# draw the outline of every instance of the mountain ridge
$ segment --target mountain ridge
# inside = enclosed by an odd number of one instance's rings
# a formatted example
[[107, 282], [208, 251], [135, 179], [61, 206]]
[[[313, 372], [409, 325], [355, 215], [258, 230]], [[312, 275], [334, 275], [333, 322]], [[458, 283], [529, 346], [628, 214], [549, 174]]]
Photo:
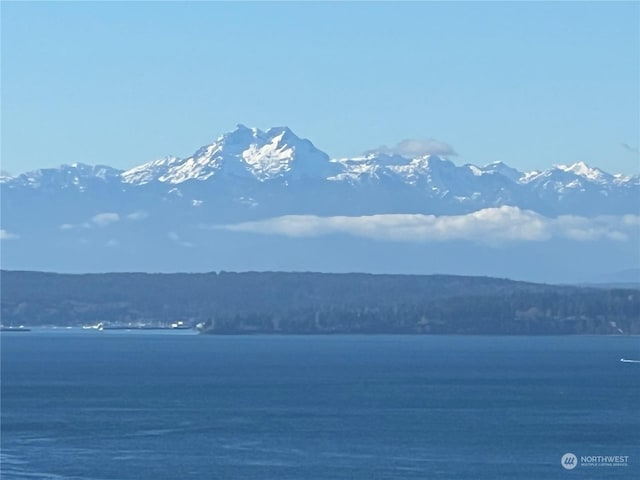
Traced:
[[[559, 164], [541, 171], [522, 172], [502, 162], [494, 162], [484, 166], [472, 164], [458, 165], [445, 156], [425, 155], [410, 158], [402, 155], [371, 152], [360, 157], [333, 158], [314, 146], [310, 140], [298, 137], [288, 126], [273, 127], [264, 131], [239, 124], [236, 129], [219, 136], [213, 143], [201, 147], [187, 158], [169, 156], [126, 169], [80, 164], [41, 169], [11, 177], [0, 178], [3, 190], [87, 190], [111, 187], [115, 193], [153, 188], [180, 194], [193, 195], [189, 190], [208, 195], [217, 189], [233, 191], [237, 197], [251, 198], [254, 190], [263, 190], [271, 199], [295, 183], [305, 187], [310, 181], [321, 195], [336, 195], [367, 202], [372, 189], [402, 200], [395, 202], [403, 204], [390, 209], [400, 213], [421, 204], [420, 213], [468, 213], [478, 209], [509, 205], [548, 215], [571, 214], [616, 214], [633, 213], [637, 210], [632, 201], [640, 195], [640, 175], [611, 174], [582, 162], [569, 165]], [[264, 203], [264, 199], [253, 199], [246, 204]], [[198, 203], [202, 200], [194, 197], [192, 201]], [[307, 213], [316, 213], [311, 206]], [[203, 190], [202, 185], [212, 185]], [[368, 212], [376, 213], [376, 207]]]
[[640, 291], [632, 289], [547, 285], [496, 278], [447, 275], [396, 275], [297, 273], [291, 272], [218, 272], [183, 274], [112, 273], [76, 275], [0, 270], [3, 287], [1, 309], [4, 325], [45, 325], [74, 326], [98, 324], [128, 326], [146, 324], [169, 324], [181, 321], [190, 326], [200, 325], [207, 333], [220, 334], [264, 333], [283, 334], [373, 333], [439, 334], [639, 334], [640, 320], [636, 314], [640, 303]]
[[434, 271], [516, 277], [550, 281], [582, 281], [605, 272], [638, 265], [637, 241], [640, 236], [640, 176], [613, 175], [580, 162], [524, 173], [504, 163], [458, 165], [445, 156], [423, 155], [412, 158], [380, 151], [349, 158], [333, 158], [284, 126], [264, 130], [240, 126], [185, 158], [170, 156], [127, 169], [77, 164], [0, 177], [2, 261], [3, 268], [68, 271], [151, 270], [262, 269], [430, 273]]
[[[425, 155], [413, 157], [372, 151], [360, 157], [331, 157], [324, 152], [316, 148], [310, 140], [298, 137], [289, 127], [283, 126], [270, 128], [265, 131], [238, 124], [234, 130], [221, 135], [212, 143], [198, 148], [191, 156], [184, 158], [170, 155], [125, 169], [117, 169], [104, 165], [95, 165], [88, 163], [61, 164], [60, 167], [51, 167], [24, 172], [15, 176], [7, 175], [2, 176], [3, 184], [27, 175], [54, 170], [63, 170], [67, 167], [74, 167], [86, 174], [91, 169], [108, 169], [119, 173], [127, 183], [138, 184], [135, 173], [143, 171], [150, 171], [160, 166], [175, 167], [175, 164], [196, 164], [217, 163], [215, 155], [223, 151], [223, 156], [229, 152], [250, 165], [255, 165], [273, 158], [270, 154], [281, 152], [284, 160], [292, 160], [296, 150], [304, 147], [313, 154], [318, 154], [321, 161], [345, 166], [345, 173], [353, 173], [348, 170], [348, 164], [357, 164], [373, 163], [379, 166], [391, 166], [398, 167], [411, 164], [423, 165], [431, 159], [454, 163], [445, 155]], [[640, 182], [640, 174], [632, 175], [612, 174], [596, 167], [591, 167], [581, 160], [569, 165], [555, 164], [542, 171], [522, 172], [501, 161], [495, 161], [483, 166], [469, 163], [456, 168], [467, 167], [479, 176], [485, 173], [497, 174], [528, 182], [532, 179], [556, 171], [560, 171], [590, 180], [606, 180], [614, 178], [620, 182], [633, 181]], [[154, 176], [156, 180], [172, 183], [179, 183], [192, 179], [205, 180], [209, 177], [197, 171], [195, 175], [177, 179], [162, 173]], [[258, 153], [261, 149], [265, 150], [261, 155], [251, 156]], [[260, 173], [261, 168], [256, 167], [256, 174]], [[251, 147], [258, 147], [250, 151]]]

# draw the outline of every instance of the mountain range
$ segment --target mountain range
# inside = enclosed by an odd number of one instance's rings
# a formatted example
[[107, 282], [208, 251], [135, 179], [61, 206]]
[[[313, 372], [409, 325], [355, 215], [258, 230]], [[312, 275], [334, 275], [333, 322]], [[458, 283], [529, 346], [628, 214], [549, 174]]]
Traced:
[[458, 166], [448, 159], [433, 154], [412, 158], [375, 152], [354, 158], [331, 158], [308, 140], [299, 138], [288, 127], [275, 127], [264, 131], [239, 124], [236, 129], [219, 137], [214, 143], [201, 147], [188, 158], [168, 157], [146, 163], [127, 170], [81, 164], [66, 165], [24, 173], [15, 177], [0, 177], [2, 189], [10, 195], [24, 194], [83, 193], [83, 198], [106, 192], [113, 196], [160, 195], [170, 198], [187, 198], [193, 206], [202, 206], [207, 200], [222, 197], [232, 204], [248, 210], [259, 209], [269, 215], [293, 213], [296, 202], [282, 205], [280, 201], [292, 192], [298, 197], [302, 188], [313, 195], [302, 211], [306, 213], [327, 213], [326, 196], [344, 196], [331, 203], [335, 214], [345, 214], [351, 209], [363, 214], [412, 212], [442, 214], [468, 213], [484, 208], [510, 205], [547, 215], [574, 214], [586, 215], [635, 213], [640, 192], [640, 176], [613, 175], [580, 162], [569, 165], [557, 165], [542, 171], [521, 172], [501, 162], [480, 166], [469, 164]]
[[[414, 273], [433, 273], [432, 268], [451, 270], [446, 262], [433, 261], [430, 268], [410, 258], [380, 258], [389, 247], [428, 252], [430, 256], [449, 255], [453, 266], [468, 274], [486, 273], [528, 278], [525, 261], [521, 270], [494, 268], [489, 273], [462, 261], [457, 251], [474, 251], [504, 252], [517, 246], [545, 254], [541, 244], [564, 244], [564, 250], [582, 251], [586, 244], [601, 251], [590, 255], [595, 268], [576, 274], [576, 280], [639, 266], [635, 243], [640, 223], [640, 175], [612, 174], [580, 162], [569, 165], [559, 164], [540, 171], [523, 172], [499, 162], [483, 166], [470, 164], [458, 165], [443, 156], [425, 155], [414, 158], [373, 151], [356, 158], [332, 158], [308, 140], [299, 138], [288, 127], [275, 127], [264, 131], [240, 125], [186, 158], [170, 156], [125, 170], [99, 165], [74, 164], [0, 177], [2, 208], [3, 267], [71, 271], [144, 270], [214, 270], [222, 268], [328, 269], [413, 272], [402, 265], [418, 268]], [[621, 253], [606, 261], [601, 250], [613, 247]], [[305, 250], [326, 251], [325, 260], [304, 255]], [[365, 254], [370, 251], [369, 261], [349, 261]], [[555, 280], [555, 276], [532, 275], [537, 280]]]

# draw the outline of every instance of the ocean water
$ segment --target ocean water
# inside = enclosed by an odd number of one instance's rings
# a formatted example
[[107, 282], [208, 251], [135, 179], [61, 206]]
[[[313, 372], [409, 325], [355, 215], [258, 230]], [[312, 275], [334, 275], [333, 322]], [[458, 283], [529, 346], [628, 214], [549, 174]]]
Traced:
[[[620, 358], [640, 358], [639, 337], [332, 336], [208, 336], [169, 332], [104, 332], [69, 330], [37, 330], [27, 333], [1, 334], [1, 480], [22, 479], [210, 479], [368, 479], [535, 479], [640, 478], [640, 363], [620, 363]], [[580, 456], [615, 455], [628, 457], [626, 466], [579, 465], [571, 471], [561, 467], [560, 458], [567, 452]]]

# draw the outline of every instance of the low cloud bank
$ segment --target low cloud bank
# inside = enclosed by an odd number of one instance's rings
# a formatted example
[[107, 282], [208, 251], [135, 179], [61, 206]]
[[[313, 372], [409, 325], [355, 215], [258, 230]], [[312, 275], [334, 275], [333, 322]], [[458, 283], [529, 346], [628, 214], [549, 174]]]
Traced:
[[10, 240], [19, 238], [19, 236], [4, 229], [0, 229], [0, 240]]
[[120, 218], [119, 214], [115, 213], [101, 213], [92, 217], [91, 221], [95, 224], [99, 226], [106, 226], [112, 223], [119, 222]]
[[455, 240], [465, 240], [492, 245], [498, 245], [511, 242], [534, 241], [545, 241], [554, 238], [563, 238], [578, 241], [612, 240], [625, 241], [640, 230], [640, 215], [584, 217], [568, 215], [553, 218], [548, 218], [534, 212], [510, 206], [496, 208], [488, 208], [464, 215], [450, 216], [441, 216], [417, 214], [385, 214], [353, 217], [345, 216], [322, 217], [311, 215], [290, 215], [255, 221], [215, 226], [213, 228], [236, 232], [243, 232], [294, 237], [313, 237], [332, 234], [345, 234], [378, 240], [413, 242], [431, 242]]
[[[87, 229], [95, 227], [105, 227], [119, 222], [124, 219], [120, 214], [113, 212], [103, 212], [95, 215], [88, 221], [79, 224], [69, 223], [60, 224], [58, 228], [62, 230], [71, 230], [80, 228]], [[127, 220], [136, 222], [148, 218], [149, 214], [145, 211], [139, 210], [126, 215]]]

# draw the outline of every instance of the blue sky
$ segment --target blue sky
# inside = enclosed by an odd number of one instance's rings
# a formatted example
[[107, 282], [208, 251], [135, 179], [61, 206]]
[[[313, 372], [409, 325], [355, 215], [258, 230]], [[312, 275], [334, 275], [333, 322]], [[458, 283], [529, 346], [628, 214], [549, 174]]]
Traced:
[[240, 123], [261, 128], [285, 124], [332, 156], [348, 156], [408, 138], [433, 139], [448, 143], [459, 153], [454, 162], [483, 164], [500, 160], [522, 169], [542, 169], [556, 163], [583, 161], [612, 172], [637, 173], [639, 169], [640, 95], [640, 7], [637, 2], [449, 3], [272, 3], [70, 2], [66, 3], [2, 2], [2, 168], [14, 174], [35, 168], [80, 162], [126, 168], [170, 154], [185, 156]]

